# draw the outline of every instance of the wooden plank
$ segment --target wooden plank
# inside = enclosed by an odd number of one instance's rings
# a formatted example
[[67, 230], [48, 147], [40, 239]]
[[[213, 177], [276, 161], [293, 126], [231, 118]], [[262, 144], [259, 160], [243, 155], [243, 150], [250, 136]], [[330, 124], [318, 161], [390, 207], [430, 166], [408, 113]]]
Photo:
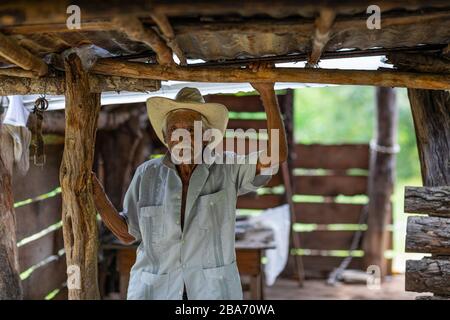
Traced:
[[285, 196], [283, 195], [265, 194], [267, 195], [258, 195], [255, 193], [238, 197], [237, 206], [238, 209], [258, 209], [262, 210], [282, 205], [286, 203]]
[[256, 119], [258, 120], [251, 119], [253, 120], [241, 119], [230, 119], [228, 123], [227, 129], [232, 129], [236, 130], [237, 129], [241, 129], [246, 130], [250, 128], [254, 129], [257, 131], [261, 129], [267, 129], [267, 125], [266, 120], [262, 119], [260, 120]]
[[33, 271], [29, 277], [25, 279], [22, 283], [24, 294], [24, 298], [32, 300], [43, 299], [48, 294], [55, 289], [60, 288], [67, 278], [66, 273], [66, 264], [65, 257], [60, 257], [40, 267]]
[[300, 242], [303, 249], [330, 250], [350, 250], [352, 240], [355, 232], [353, 231], [339, 231], [319, 230], [316, 231], [306, 232], [296, 232], [295, 234], [300, 238]]
[[223, 95], [217, 94], [219, 95], [208, 95], [204, 96], [205, 101], [209, 103], [219, 103], [225, 105], [229, 111], [234, 112], [265, 112], [261, 101], [258, 95], [245, 96]]
[[296, 144], [295, 149], [296, 157], [293, 161], [293, 168], [302, 168], [313, 169], [320, 168], [334, 170], [344, 170], [352, 168], [369, 169], [369, 146], [366, 144], [342, 144], [330, 145], [312, 144], [308, 145], [302, 144]]
[[[44, 194], [53, 190], [59, 186], [59, 169], [61, 162], [63, 149], [63, 145], [46, 145], [45, 148], [46, 161], [43, 167], [35, 166], [32, 159], [30, 159], [30, 168], [25, 176], [20, 176], [19, 174], [15, 174], [13, 180], [14, 201], [20, 201], [35, 197]], [[34, 183], [30, 183], [31, 180]]]
[[295, 194], [312, 195], [333, 196], [344, 195], [350, 196], [367, 194], [367, 176], [355, 176], [339, 175], [317, 176], [294, 176]]
[[442, 257], [438, 257], [432, 258], [426, 257], [419, 260], [407, 260], [406, 263], [405, 286], [405, 291], [424, 292], [431, 292], [438, 294], [447, 295], [450, 290], [450, 259]]
[[64, 287], [61, 287], [59, 292], [54, 296], [52, 300], [67, 300], [68, 298], [68, 290], [67, 286], [62, 286]]
[[297, 221], [300, 223], [329, 224], [358, 224], [359, 218], [364, 206], [365, 205], [359, 204], [327, 203], [307, 203], [304, 202], [300, 203], [295, 203], [295, 210], [297, 217]]
[[60, 228], [53, 231], [36, 240], [19, 247], [19, 260], [20, 272], [22, 272], [42, 261], [49, 257], [58, 253], [58, 251], [64, 247], [62, 229]]
[[62, 203], [61, 196], [58, 195], [53, 197], [16, 208], [16, 215], [17, 227], [16, 232], [18, 240], [21, 240], [39, 232], [44, 229], [60, 221], [62, 217]]
[[437, 217], [419, 216], [413, 216], [409, 217], [408, 216], [406, 242], [406, 252], [412, 252], [429, 253], [450, 255], [450, 219]]
[[405, 187], [405, 197], [404, 208], [405, 212], [412, 213], [423, 213], [421, 214], [431, 213], [442, 216], [446, 216], [450, 217], [450, 186], [442, 186], [440, 187]]
[[236, 250], [236, 258], [239, 271], [240, 274], [249, 275], [257, 275], [261, 273], [261, 260], [260, 262], [261, 257], [260, 250]]

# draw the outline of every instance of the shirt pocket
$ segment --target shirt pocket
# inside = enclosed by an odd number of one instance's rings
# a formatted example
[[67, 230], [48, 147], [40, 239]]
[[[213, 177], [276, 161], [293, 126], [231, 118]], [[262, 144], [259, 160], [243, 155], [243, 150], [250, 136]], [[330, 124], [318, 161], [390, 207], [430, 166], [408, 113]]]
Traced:
[[139, 210], [139, 215], [141, 231], [142, 238], [145, 244], [159, 244], [163, 236], [164, 232], [164, 213], [163, 206], [162, 205], [158, 206], [141, 206]]
[[209, 291], [210, 299], [223, 299], [230, 300], [228, 299], [238, 300], [242, 300], [242, 289], [239, 272], [237, 266], [236, 261], [232, 261], [231, 263], [220, 267], [211, 268], [203, 269], [204, 278]]
[[227, 190], [223, 189], [219, 191], [211, 194], [202, 195], [198, 199], [197, 209], [198, 217], [198, 224], [201, 229], [207, 229], [209, 230], [221, 225], [221, 223], [226, 222], [231, 218], [229, 210], [226, 203], [226, 191]]

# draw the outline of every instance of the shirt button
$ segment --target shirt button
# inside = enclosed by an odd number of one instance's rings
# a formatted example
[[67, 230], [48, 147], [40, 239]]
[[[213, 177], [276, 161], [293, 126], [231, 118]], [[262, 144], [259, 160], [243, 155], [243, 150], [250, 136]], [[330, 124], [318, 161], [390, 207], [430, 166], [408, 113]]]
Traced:
[[186, 266], [186, 264], [182, 264], [182, 267], [185, 268]]
[[215, 204], [212, 202], [208, 203], [212, 206]]
[[176, 221], [177, 226], [178, 225], [180, 224], [180, 220], [178, 218]]
[[181, 291], [180, 289], [179, 294], [182, 295], [183, 293], [182, 289]]

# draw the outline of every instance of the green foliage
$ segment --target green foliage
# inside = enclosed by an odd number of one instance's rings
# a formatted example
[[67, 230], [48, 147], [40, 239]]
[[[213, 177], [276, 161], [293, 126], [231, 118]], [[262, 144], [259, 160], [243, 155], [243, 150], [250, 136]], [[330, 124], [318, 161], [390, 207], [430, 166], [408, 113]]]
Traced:
[[[295, 138], [296, 142], [307, 143], [368, 143], [373, 136], [375, 125], [375, 88], [366, 86], [330, 86], [323, 87], [299, 89], [295, 90], [294, 103], [294, 116]], [[406, 89], [397, 89], [397, 104], [399, 109], [398, 142], [402, 146], [397, 158], [397, 177], [401, 180], [417, 178], [420, 172], [413, 124]]]

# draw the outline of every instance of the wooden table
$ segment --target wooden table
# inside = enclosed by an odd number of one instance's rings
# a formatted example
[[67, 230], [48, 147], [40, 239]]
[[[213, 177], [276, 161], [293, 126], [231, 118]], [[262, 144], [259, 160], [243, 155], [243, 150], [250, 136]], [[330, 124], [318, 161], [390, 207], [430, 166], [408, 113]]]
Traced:
[[[249, 287], [250, 295], [250, 299], [255, 300], [264, 300], [264, 282], [262, 258], [264, 255], [265, 250], [275, 248], [275, 244], [271, 240], [271, 231], [267, 230], [250, 231], [243, 240], [236, 240], [236, 259], [240, 275], [248, 276], [250, 279]], [[104, 250], [115, 250], [117, 253], [117, 270], [120, 276], [120, 295], [121, 299], [126, 299], [127, 291], [131, 268], [135, 262], [137, 245], [123, 245], [119, 243], [112, 243], [110, 244], [104, 244], [100, 247]]]

